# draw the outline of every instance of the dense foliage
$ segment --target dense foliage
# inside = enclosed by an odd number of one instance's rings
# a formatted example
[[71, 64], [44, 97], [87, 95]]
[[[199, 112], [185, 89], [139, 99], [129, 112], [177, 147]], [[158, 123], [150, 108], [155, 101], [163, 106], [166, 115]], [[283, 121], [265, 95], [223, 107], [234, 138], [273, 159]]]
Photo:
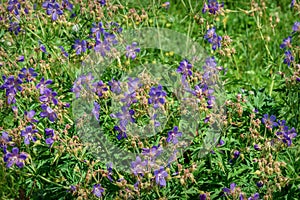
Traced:
[[300, 199], [300, 142], [298, 134], [300, 127], [300, 18], [300, 1], [219, 1], [215, 0], [201, 1], [188, 0], [164, 2], [157, 0], [150, 1], [136, 0], [121, 1], [115, 0], [53, 0], [41, 1], [9, 0], [0, 2], [0, 72], [2, 76], [0, 87], [0, 191], [1, 199], [210, 199]]

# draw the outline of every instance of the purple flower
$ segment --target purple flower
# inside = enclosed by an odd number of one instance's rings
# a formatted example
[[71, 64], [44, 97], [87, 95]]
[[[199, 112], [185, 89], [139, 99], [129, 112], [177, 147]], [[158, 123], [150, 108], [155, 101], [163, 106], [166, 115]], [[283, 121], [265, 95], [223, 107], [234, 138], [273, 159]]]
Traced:
[[42, 104], [41, 107], [43, 111], [43, 112], [40, 113], [40, 116], [44, 118], [46, 117], [52, 122], [54, 122], [57, 118], [57, 116], [55, 112], [48, 106], [44, 104]]
[[274, 121], [276, 120], [276, 116], [272, 115], [271, 114], [270, 118], [268, 114], [264, 114], [262, 119], [262, 123], [265, 124], [266, 127], [271, 130], [273, 127], [277, 127], [279, 125]]
[[223, 188], [223, 192], [229, 195], [233, 193], [234, 193], [236, 186], [236, 184], [235, 183], [231, 183], [230, 186], [230, 188]]
[[210, 43], [212, 44], [212, 50], [216, 50], [216, 48], [220, 48], [221, 47], [221, 43], [222, 37], [217, 35], [213, 36], [213, 37]]
[[140, 52], [140, 48], [137, 48], [137, 45], [139, 45], [135, 42], [134, 42], [130, 45], [126, 46], [126, 56], [127, 58], [131, 58], [133, 61], [136, 57], [136, 53]]
[[170, 2], [166, 2], [162, 4], [162, 7], [166, 9], [169, 9], [170, 5]]
[[290, 8], [293, 8], [295, 4], [296, 0], [292, 0], [290, 4]]
[[43, 2], [42, 7], [46, 9], [48, 8], [50, 4], [53, 4], [57, 1], [53, 0], [45, 0], [47, 1]]
[[300, 22], [295, 22], [292, 28], [293, 32], [300, 32]]
[[26, 153], [22, 152], [19, 155], [19, 149], [16, 147], [13, 148], [11, 153], [9, 152], [6, 153], [4, 157], [4, 162], [8, 163], [7, 164], [6, 167], [9, 168], [15, 164], [16, 164], [17, 167], [22, 168], [24, 165], [24, 161], [25, 161], [27, 157]]
[[108, 172], [107, 177], [110, 181], [113, 181], [113, 177], [112, 179], [113, 172], [112, 163], [111, 162], [107, 164], [106, 167]]
[[62, 8], [65, 9], [69, 10], [71, 13], [73, 9], [73, 4], [71, 3], [67, 0], [63, 0], [62, 3]]
[[254, 149], [258, 151], [261, 150], [260, 146], [257, 144], [255, 144], [254, 147]]
[[8, 6], [7, 8], [9, 12], [14, 12], [15, 15], [19, 15], [19, 11], [21, 8], [21, 6], [19, 2], [17, 1], [19, 0], [9, 0], [8, 2]]
[[221, 146], [225, 144], [224, 140], [220, 139], [219, 144], [217, 145]]
[[104, 35], [105, 31], [105, 28], [104, 30], [102, 22], [99, 22], [96, 26], [95, 22], [92, 26], [91, 31], [94, 35], [95, 33], [96, 39], [96, 40], [100, 41], [101, 39], [101, 35]]
[[234, 153], [234, 157], [235, 159], [239, 157], [240, 153], [239, 151], [235, 150]]
[[93, 92], [96, 92], [99, 97], [102, 97], [104, 92], [108, 91], [108, 90], [107, 86], [103, 83], [104, 82], [100, 80], [100, 81], [93, 84]]
[[255, 194], [248, 198], [248, 200], [259, 200], [259, 193], [255, 193]]
[[18, 62], [24, 62], [24, 58], [26, 58], [22, 55], [20, 56], [15, 60]]
[[286, 50], [288, 51], [285, 51], [285, 54], [284, 63], [288, 65], [289, 67], [290, 65], [294, 60], [294, 58], [291, 51], [290, 50]]
[[208, 29], [206, 35], [203, 37], [209, 42], [211, 42], [213, 37], [217, 35], [215, 31], [216, 31], [216, 28], [214, 27], [210, 28], [212, 29]]
[[47, 54], [46, 47], [42, 44], [40, 44], [40, 47], [39, 47], [42, 52]]
[[24, 79], [28, 82], [31, 82], [33, 79], [33, 77], [37, 77], [38, 74], [37, 74], [33, 68], [27, 68], [29, 69], [23, 68], [22, 68], [20, 73], [19, 76], [18, 74], [19, 78]]
[[124, 104], [128, 107], [134, 103], [137, 103], [138, 102], [136, 98], [136, 92], [131, 92], [133, 93], [125, 93], [124, 95], [125, 97], [121, 99], [121, 102], [126, 103]]
[[10, 25], [8, 30], [11, 32], [12, 32], [16, 35], [18, 35], [18, 34], [21, 30], [21, 28], [19, 24], [20, 23], [14, 22], [10, 22]]
[[33, 110], [28, 111], [30, 112], [25, 111], [25, 114], [24, 112], [26, 120], [32, 123], [36, 123], [39, 121], [35, 119], [33, 119], [33, 118], [35, 114], [35, 111]]
[[181, 61], [179, 67], [177, 68], [177, 72], [182, 74], [182, 79], [184, 79], [185, 80], [187, 76], [191, 76], [192, 74], [192, 64], [189, 63], [187, 59], [185, 59]]
[[21, 136], [24, 137], [24, 142], [27, 146], [28, 145], [30, 144], [30, 140], [34, 142], [37, 140], [35, 136], [33, 135], [39, 131], [35, 129], [32, 128], [34, 127], [30, 126], [32, 125], [28, 126], [25, 128], [26, 129], [21, 131]]
[[2, 86], [0, 86], [0, 89], [12, 90], [16, 93], [17, 91], [21, 91], [22, 89], [23, 88], [19, 85], [22, 84], [22, 79], [18, 77], [15, 78], [12, 74], [11, 76], [7, 77], [6, 76], [2, 76], [4, 82]]
[[102, 197], [104, 190], [104, 188], [100, 186], [102, 185], [100, 184], [95, 184], [93, 187], [92, 193], [97, 197], [99, 198]]
[[129, 111], [128, 107], [124, 106], [121, 108], [122, 112], [119, 112], [115, 114], [111, 114], [111, 118], [112, 117], [120, 119], [120, 124], [123, 124], [121, 125], [126, 126], [128, 124], [128, 120], [129, 121], [133, 123], [135, 122], [135, 120], [132, 116], [134, 115], [134, 110], [130, 109]]
[[158, 145], [159, 146], [154, 146], [150, 148], [142, 148], [142, 155], [146, 156], [150, 158], [150, 160], [154, 160], [163, 152], [163, 148], [162, 147]]
[[140, 81], [139, 78], [132, 79], [134, 78], [130, 77], [128, 79], [128, 84], [127, 82], [128, 86], [128, 90], [130, 93], [134, 92], [139, 89], [142, 85], [142, 84], [138, 82]]
[[19, 85], [23, 82], [22, 81], [19, 77], [16, 77], [12, 76], [12, 75], [7, 78], [6, 76], [2, 76], [4, 82], [0, 87], [0, 89], [5, 89], [5, 91], [7, 99], [7, 103], [10, 104], [15, 103], [16, 101], [15, 97], [17, 92], [22, 90], [22, 87]]
[[142, 176], [143, 176], [146, 170], [147, 162], [148, 161], [142, 161], [140, 157], [138, 156], [137, 156], [135, 161], [131, 162], [131, 169], [135, 176], [141, 175]]
[[106, 24], [106, 29], [109, 30], [114, 33], [121, 33], [123, 29], [122, 28], [118, 23], [114, 22], [111, 22]]
[[276, 132], [276, 134], [280, 139], [281, 137], [282, 142], [288, 145], [289, 147], [292, 143], [292, 139], [296, 137], [297, 136], [297, 132], [296, 132], [295, 128], [291, 128], [289, 131], [287, 126], [285, 126], [283, 130]]
[[46, 81], [45, 80], [43, 76], [40, 81], [36, 86], [36, 88], [40, 90], [40, 94], [43, 95], [46, 89], [48, 89], [47, 87], [48, 85], [53, 83], [54, 82], [50, 79]]
[[150, 98], [148, 99], [148, 103], [151, 104], [153, 104], [154, 109], [156, 109], [160, 106], [158, 105], [163, 105], [165, 103], [165, 99], [166, 93], [163, 89], [161, 85], [158, 85], [158, 87], [151, 87], [149, 94]]
[[195, 88], [196, 89], [192, 91], [192, 94], [200, 99], [207, 97], [209, 97], [214, 91], [213, 89], [209, 89], [207, 85], [208, 84], [199, 84], [201, 85], [196, 85]]
[[65, 50], [64, 47], [60, 46], [58, 47], [61, 49], [62, 53], [63, 56], [67, 58], [69, 55]]
[[94, 79], [93, 75], [90, 73], [86, 74], [88, 75], [82, 75], [78, 77], [74, 83], [72, 88], [71, 91], [75, 93], [76, 98], [79, 98], [80, 94], [80, 90], [81, 92], [82, 88], [83, 90], [85, 85], [87, 90], [92, 90], [93, 88], [92, 84], [92, 80]]
[[105, 41], [109, 44], [114, 45], [118, 43], [117, 38], [116, 40], [116, 35], [112, 33], [109, 33], [105, 32], [104, 35], [104, 41]]
[[215, 50], [217, 49], [215, 48], [219, 48], [221, 47], [221, 43], [222, 37], [217, 35], [215, 31], [216, 31], [215, 27], [212, 27], [210, 30], [209, 28], [205, 36], [204, 37], [208, 42], [212, 44], [212, 49]]
[[54, 21], [58, 19], [58, 15], [62, 15], [63, 13], [63, 11], [62, 11], [60, 6], [59, 3], [58, 3], [54, 1], [51, 2], [53, 3], [48, 3], [46, 14], [47, 12], [47, 15], [52, 15], [52, 20]]
[[7, 144], [11, 142], [12, 141], [12, 137], [9, 136], [7, 132], [2, 132], [2, 135], [0, 139], [0, 147], [3, 151], [6, 155]]
[[283, 39], [283, 41], [281, 45], [280, 46], [281, 49], [283, 49], [287, 47], [290, 48], [291, 47], [292, 37], [290, 36], [286, 37], [288, 38]]
[[111, 51], [110, 50], [110, 44], [106, 41], [104, 41], [96, 40], [96, 43], [94, 47], [94, 51], [101, 54], [102, 57], [105, 57], [107, 52]]
[[118, 132], [117, 139], [120, 140], [123, 138], [127, 138], [126, 129], [126, 127], [121, 124], [122, 125], [116, 126], [114, 126], [114, 130]]
[[51, 146], [54, 142], [55, 141], [55, 137], [54, 130], [49, 128], [46, 128], [45, 131], [45, 135], [48, 136], [49, 136], [45, 141], [47, 145]]
[[76, 38], [75, 43], [72, 47], [76, 52], [77, 55], [81, 55], [79, 54], [86, 52], [87, 46], [87, 42], [84, 40], [80, 41], [82, 40], [77, 39]]
[[182, 132], [178, 132], [178, 128], [176, 125], [173, 129], [173, 130], [168, 132], [167, 142], [170, 143], [172, 140], [173, 144], [177, 144], [178, 142], [178, 138], [176, 137], [180, 137], [182, 136]]
[[121, 92], [121, 88], [120, 81], [117, 81], [113, 79], [112, 80], [108, 82], [109, 87], [110, 85], [110, 89], [113, 93], [120, 94]]
[[200, 200], [206, 200], [207, 198], [206, 194], [200, 194], [199, 199]]
[[107, 5], [106, 4], [106, 0], [98, 0], [98, 4], [99, 3], [103, 6]]
[[97, 121], [99, 121], [99, 114], [100, 110], [100, 106], [95, 100], [94, 105], [92, 112]]
[[208, 1], [207, 5], [205, 2], [203, 9], [202, 8], [202, 13], [206, 13], [208, 10], [210, 14], [214, 14], [214, 15], [218, 13], [220, 10], [220, 9], [224, 7], [224, 3], [220, 4], [219, 4], [217, 0], [208, 0]]
[[256, 186], [260, 188], [261, 187], [263, 186], [263, 182], [262, 181], [258, 181], [256, 184]]
[[155, 179], [156, 183], [157, 184], [161, 186], [166, 186], [166, 182], [165, 178], [169, 175], [168, 174], [164, 169], [164, 167], [160, 167], [160, 169], [154, 170]]
[[40, 96], [39, 100], [43, 103], [48, 103], [53, 102], [54, 105], [57, 105], [58, 104], [58, 100], [55, 98], [57, 95], [58, 94], [50, 89], [46, 88], [44, 91], [43, 95], [41, 96]]

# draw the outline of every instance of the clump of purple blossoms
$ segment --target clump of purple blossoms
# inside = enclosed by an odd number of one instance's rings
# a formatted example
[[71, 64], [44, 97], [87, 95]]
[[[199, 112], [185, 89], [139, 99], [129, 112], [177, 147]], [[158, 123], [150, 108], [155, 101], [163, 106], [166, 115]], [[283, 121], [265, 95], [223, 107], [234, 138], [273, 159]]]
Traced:
[[291, 47], [292, 37], [293, 36], [288, 36], [287, 38], [283, 39], [283, 41], [281, 45], [280, 43], [280, 48], [283, 49], [287, 47], [290, 48]]
[[182, 74], [182, 80], [185, 80], [187, 77], [192, 75], [192, 64], [190, 63], [189, 62], [187, 59], [185, 59], [181, 61], [178, 68], [177, 67], [177, 72]]
[[46, 117], [52, 122], [54, 122], [57, 118], [57, 116], [53, 109], [52, 109], [48, 106], [44, 104], [42, 104], [41, 107], [43, 111], [40, 113], [40, 117], [46, 118], [44, 117]]
[[21, 136], [24, 137], [24, 143], [27, 145], [31, 144], [30, 143], [30, 141], [36, 142], [36, 139], [37, 141], [35, 134], [39, 131], [35, 129], [33, 129], [32, 125], [28, 126], [27, 126], [24, 131], [23, 129], [21, 132]]
[[11, 32], [12, 32], [17, 36], [21, 30], [21, 28], [19, 24], [20, 23], [14, 22], [10, 22], [10, 25], [8, 30]]
[[262, 123], [265, 124], [266, 128], [270, 130], [273, 130], [271, 129], [278, 126], [278, 124], [276, 121], [275, 123], [276, 117], [277, 116], [271, 115], [270, 118], [268, 114], [264, 114], [262, 119]]
[[174, 130], [169, 131], [168, 134], [167, 141], [168, 143], [173, 142], [173, 144], [177, 144], [178, 142], [178, 137], [181, 137], [182, 136], [182, 132], [178, 132], [178, 127], [176, 126], [172, 129]]
[[107, 5], [106, 4], [106, 0], [98, 0], [98, 4], [99, 3], [103, 6]]
[[46, 81], [45, 80], [43, 76], [40, 81], [36, 86], [36, 88], [40, 90], [40, 94], [43, 95], [46, 89], [48, 89], [47, 87], [48, 85], [53, 83], [54, 82], [50, 79]]
[[164, 167], [160, 167], [160, 169], [154, 170], [154, 174], [156, 183], [157, 184], [163, 187], [166, 186], [166, 182], [165, 178], [169, 177], [168, 176], [168, 174], [164, 169]]
[[26, 160], [27, 156], [27, 154], [23, 152], [19, 153], [19, 149], [16, 147], [15, 146], [12, 150], [12, 152], [8, 152], [4, 155], [4, 159], [3, 159], [6, 164], [7, 162], [6, 167], [8, 168], [12, 167], [15, 163], [17, 167], [22, 168], [24, 165], [24, 161]]
[[76, 38], [75, 43], [72, 47], [75, 51], [77, 55], [81, 55], [79, 54], [86, 52], [87, 48], [87, 42], [85, 40], [81, 40], [77, 39]]
[[52, 15], [52, 20], [54, 21], [58, 19], [58, 16], [63, 14], [63, 12], [62, 8], [59, 3], [54, 0], [48, 1], [50, 0], [46, 1], [42, 4], [42, 7], [46, 9], [47, 16], [48, 15]]
[[139, 53], [140, 52], [140, 48], [137, 47], [138, 44], [135, 42], [134, 41], [131, 45], [127, 45], [126, 48], [126, 56], [127, 58], [131, 58], [133, 61], [136, 57], [136, 53]]
[[19, 76], [18, 74], [19, 78], [24, 79], [28, 82], [31, 82], [35, 76], [36, 78], [37, 76], [37, 74], [33, 68], [27, 68], [29, 69], [23, 68], [22, 68], [20, 73]]
[[93, 187], [92, 193], [97, 197], [99, 198], [102, 197], [104, 190], [104, 188], [100, 186], [102, 185], [100, 184], [95, 184]]
[[249, 196], [248, 200], [259, 200], [259, 193], [257, 193], [253, 194], [250, 198]]
[[120, 140], [123, 138], [127, 138], [126, 130], [126, 126], [121, 124], [118, 126], [114, 126], [114, 130], [118, 132], [117, 139]]
[[103, 92], [104, 94], [107, 90], [108, 92], [108, 90], [107, 86], [103, 83], [104, 82], [100, 80], [100, 81], [97, 82], [93, 84], [93, 88], [92, 91], [97, 93], [98, 96], [101, 97], [103, 96]]
[[300, 32], [300, 22], [295, 22], [292, 28], [293, 33], [298, 32]]
[[234, 193], [236, 188], [236, 184], [235, 183], [231, 183], [230, 186], [230, 188], [223, 188], [223, 191], [225, 195], [230, 195]]
[[108, 82], [109, 87], [110, 85], [110, 89], [113, 93], [117, 94], [120, 94], [122, 90], [121, 88], [120, 81], [119, 81], [112, 79], [112, 80]]
[[141, 159], [139, 156], [137, 156], [135, 161], [131, 162], [131, 169], [135, 176], [141, 175], [142, 176], [143, 176], [146, 170], [147, 162], [147, 160], [143, 161]]
[[14, 144], [10, 141], [12, 141], [12, 137], [9, 136], [7, 132], [2, 132], [2, 136], [0, 138], [0, 147], [3, 151], [5, 154], [7, 151], [6, 152], [7, 148], [7, 144], [11, 143], [12, 145]]
[[21, 79], [18, 77], [15, 78], [12, 74], [11, 76], [7, 77], [6, 76], [2, 76], [4, 82], [0, 87], [0, 89], [5, 90], [8, 104], [12, 104], [16, 102], [15, 95], [16, 97], [17, 91], [22, 91], [22, 87], [19, 85], [22, 84], [22, 79]]
[[134, 110], [130, 109], [129, 110], [127, 106], [124, 106], [121, 108], [122, 112], [119, 112], [115, 114], [111, 114], [112, 117], [117, 118], [120, 120], [120, 124], [124, 126], [125, 126], [129, 123], [128, 122], [134, 123], [135, 121], [134, 117], [133, 119], [134, 112], [135, 114]]
[[79, 98], [81, 93], [80, 93], [83, 89], [92, 90], [93, 88], [92, 82], [94, 79], [94, 78], [91, 73], [86, 74], [88, 75], [82, 75], [78, 77], [75, 81], [71, 90], [74, 94], [75, 93], [76, 98]]
[[153, 104], [153, 108], [155, 109], [159, 108], [159, 106], [164, 104], [165, 103], [165, 99], [166, 93], [163, 89], [161, 85], [158, 85], [158, 87], [151, 87], [149, 94], [150, 98], [148, 99], [148, 103], [151, 104]]
[[153, 161], [159, 156], [160, 156], [163, 151], [163, 148], [159, 145], [157, 146], [153, 146], [150, 148], [142, 148], [142, 155], [147, 157], [149, 159], [147, 160]]
[[45, 141], [47, 145], [52, 146], [53, 142], [54, 144], [55, 138], [54, 130], [49, 128], [46, 128], [45, 131], [45, 135], [49, 137], [45, 140]]
[[208, 11], [209, 13], [214, 15], [219, 13], [224, 6], [224, 3], [220, 4], [219, 4], [217, 0], [208, 0], [208, 2], [204, 4], [204, 6], [202, 10], [202, 13], [206, 13]]
[[286, 121], [284, 120], [278, 120], [278, 123], [279, 131], [276, 132], [276, 136], [284, 143], [288, 145], [286, 146], [291, 146], [292, 142], [292, 139], [296, 137], [297, 135], [297, 133], [294, 127], [290, 129], [288, 128], [290, 127], [286, 126]]
[[212, 50], [216, 50], [216, 49], [221, 47], [221, 45], [222, 37], [217, 35], [215, 31], [216, 30], [214, 26], [213, 28], [209, 29], [204, 37], [211, 45], [212, 43]]
[[58, 100], [55, 98], [57, 95], [57, 93], [48, 88], [47, 87], [44, 91], [42, 96], [40, 96], [39, 100], [43, 103], [48, 103], [53, 102], [54, 105], [57, 105], [58, 104]]
[[94, 105], [94, 106], [92, 110], [92, 113], [97, 121], [99, 121], [100, 107], [100, 106], [95, 100]]
[[289, 67], [290, 65], [294, 60], [294, 58], [291, 51], [290, 50], [286, 50], [288, 51], [285, 51], [285, 54], [284, 63], [288, 65]]
[[8, 3], [7, 11], [8, 10], [9, 12], [13, 12], [17, 17], [19, 15], [19, 11], [21, 8], [21, 6], [18, 0], [9, 0]]

